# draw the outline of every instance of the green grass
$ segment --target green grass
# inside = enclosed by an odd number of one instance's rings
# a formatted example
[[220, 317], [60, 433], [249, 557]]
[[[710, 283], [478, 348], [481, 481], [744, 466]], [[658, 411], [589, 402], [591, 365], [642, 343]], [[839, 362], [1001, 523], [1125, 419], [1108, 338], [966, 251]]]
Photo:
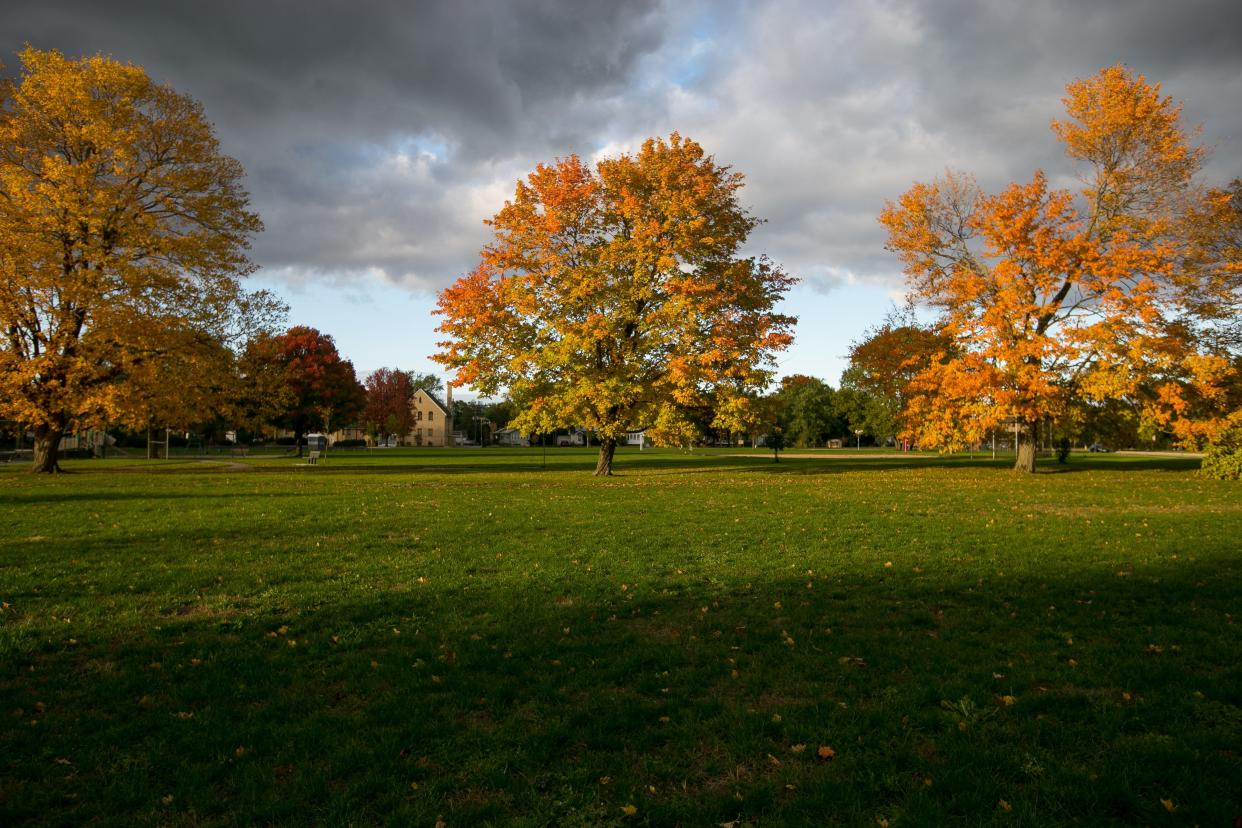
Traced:
[[1007, 471], [1008, 460], [888, 457], [761, 460], [730, 453], [619, 452], [617, 478], [594, 480], [589, 451], [515, 450], [336, 452], [315, 469], [291, 460], [66, 462], [70, 475], [34, 478], [13, 467], [0, 470], [0, 824], [227, 825], [434, 825], [749, 825], [1227, 825], [1242, 813], [1242, 488], [1193, 475], [1194, 459], [1096, 455], [1026, 478]]

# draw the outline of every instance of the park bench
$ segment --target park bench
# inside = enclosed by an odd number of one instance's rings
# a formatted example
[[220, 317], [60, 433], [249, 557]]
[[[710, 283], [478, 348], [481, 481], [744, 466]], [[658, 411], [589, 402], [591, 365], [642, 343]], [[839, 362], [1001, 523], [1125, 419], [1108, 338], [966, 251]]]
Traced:
[[313, 450], [308, 453], [308, 464], [313, 465], [317, 465], [318, 461], [320, 457], [320, 451]]

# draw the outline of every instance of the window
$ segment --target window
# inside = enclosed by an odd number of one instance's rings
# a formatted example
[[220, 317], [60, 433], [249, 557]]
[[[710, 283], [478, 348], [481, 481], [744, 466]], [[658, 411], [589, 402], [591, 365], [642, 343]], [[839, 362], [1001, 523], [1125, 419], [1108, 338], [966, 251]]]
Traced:
[[419, 410], [416, 415], [416, 420], [422, 421], [424, 412], [420, 410]]
[[427, 413], [427, 420], [429, 421], [434, 420], [434, 410], [429, 410]]

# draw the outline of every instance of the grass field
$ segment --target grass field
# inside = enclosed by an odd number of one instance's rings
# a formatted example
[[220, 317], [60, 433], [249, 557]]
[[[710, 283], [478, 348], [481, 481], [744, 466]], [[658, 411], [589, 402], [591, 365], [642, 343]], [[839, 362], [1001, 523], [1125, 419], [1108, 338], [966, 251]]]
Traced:
[[717, 825], [1232, 825], [1242, 810], [1242, 488], [1196, 477], [1194, 459], [1087, 456], [1024, 478], [985, 458], [788, 458], [779, 463], [733, 455], [620, 451], [615, 479], [592, 479], [593, 453], [579, 450], [508, 451], [471, 450], [334, 453], [318, 468], [282, 460], [68, 462], [69, 475], [35, 478], [14, 467], [0, 470], [0, 824], [145, 825]]

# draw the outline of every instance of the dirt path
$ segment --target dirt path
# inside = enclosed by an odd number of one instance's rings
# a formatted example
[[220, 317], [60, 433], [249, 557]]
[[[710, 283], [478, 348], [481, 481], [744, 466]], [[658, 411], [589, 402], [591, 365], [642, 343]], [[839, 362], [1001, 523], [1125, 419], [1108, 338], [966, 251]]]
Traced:
[[[780, 453], [781, 458], [798, 459], [898, 459], [935, 459], [938, 455], [921, 454], [913, 452], [905, 453], [898, 452], [886, 453], [796, 453], [784, 451]], [[723, 457], [731, 456], [736, 457], [771, 459], [772, 452], [758, 454], [719, 455]]]

